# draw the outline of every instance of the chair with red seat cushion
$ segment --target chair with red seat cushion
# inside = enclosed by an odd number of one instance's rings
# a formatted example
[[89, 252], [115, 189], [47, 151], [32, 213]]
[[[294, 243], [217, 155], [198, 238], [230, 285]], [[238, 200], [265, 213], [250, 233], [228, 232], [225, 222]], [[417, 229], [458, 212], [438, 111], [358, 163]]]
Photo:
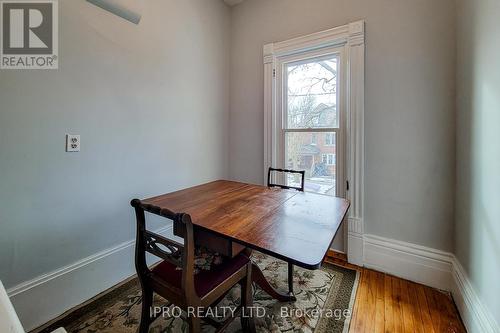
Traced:
[[[176, 213], [151, 205], [143, 203], [135, 198], [130, 204], [135, 208], [137, 223], [137, 233], [135, 257], [135, 264], [143, 295], [142, 304], [141, 320], [138, 333], [147, 333], [150, 325], [156, 318], [151, 317], [151, 309], [154, 291], [158, 294], [188, 312], [189, 332], [200, 332], [200, 319], [205, 320], [216, 327], [218, 333], [225, 329], [234, 318], [229, 318], [222, 322], [218, 322], [209, 318], [202, 318], [194, 316], [199, 313], [198, 309], [205, 310], [217, 304], [235, 284], [241, 284], [241, 303], [237, 312], [245, 313], [244, 309], [252, 306], [252, 284], [251, 275], [252, 267], [249, 258], [244, 254], [222, 260], [213, 260], [217, 256], [195, 249], [194, 238], [195, 231], [189, 215]], [[181, 223], [185, 226], [184, 245], [145, 229], [145, 211], [168, 218], [176, 223]], [[241, 315], [243, 331], [248, 332], [255, 332], [255, 325], [251, 317]], [[148, 252], [164, 260], [150, 270], [146, 264], [146, 252]]]
[[[242, 267], [249, 263], [249, 259], [245, 254], [240, 254], [233, 258], [227, 258], [219, 265], [212, 265], [211, 269], [198, 271], [194, 276], [194, 285], [196, 293], [201, 297], [206, 295], [217, 286], [232, 275]], [[153, 274], [170, 284], [178, 288], [181, 288], [182, 274], [182, 270], [179, 270], [178, 267], [167, 261], [164, 261], [152, 269], [152, 274]]]

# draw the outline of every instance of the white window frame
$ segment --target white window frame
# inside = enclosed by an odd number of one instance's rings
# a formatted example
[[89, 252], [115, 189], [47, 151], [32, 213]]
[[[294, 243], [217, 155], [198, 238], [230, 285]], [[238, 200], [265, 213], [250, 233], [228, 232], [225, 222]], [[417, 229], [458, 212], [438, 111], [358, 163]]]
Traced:
[[348, 189], [345, 193], [351, 204], [348, 215], [348, 229], [347, 252], [349, 262], [359, 265], [363, 265], [363, 235], [364, 161], [364, 73], [365, 51], [365, 21], [357, 21], [346, 25], [300, 37], [280, 42], [267, 44], [263, 46], [264, 79], [264, 180], [266, 180], [268, 167], [279, 165], [281, 158], [280, 146], [281, 110], [278, 99], [277, 82], [280, 59], [304, 52], [320, 52], [329, 48], [341, 49], [345, 56], [346, 65], [345, 70], [346, 79], [345, 94], [345, 111], [346, 131], [345, 140], [342, 144], [345, 150], [345, 178], [348, 183]]

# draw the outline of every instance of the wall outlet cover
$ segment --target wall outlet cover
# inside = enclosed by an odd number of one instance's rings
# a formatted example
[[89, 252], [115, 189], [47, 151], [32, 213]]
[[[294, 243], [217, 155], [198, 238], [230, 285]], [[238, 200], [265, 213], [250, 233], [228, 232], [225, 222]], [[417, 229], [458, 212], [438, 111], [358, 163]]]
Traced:
[[69, 152], [79, 152], [80, 150], [80, 135], [66, 134], [66, 151]]

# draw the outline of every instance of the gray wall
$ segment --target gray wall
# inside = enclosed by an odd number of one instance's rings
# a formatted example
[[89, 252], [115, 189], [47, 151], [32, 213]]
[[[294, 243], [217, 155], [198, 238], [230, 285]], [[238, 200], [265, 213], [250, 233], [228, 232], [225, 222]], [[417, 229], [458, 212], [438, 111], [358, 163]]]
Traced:
[[263, 79], [262, 46], [267, 43], [283, 40], [345, 24], [360, 19], [366, 19], [366, 101], [365, 232], [448, 251], [452, 250], [455, 146], [455, 0], [370, 0], [248, 0], [232, 9], [230, 131], [230, 174], [232, 178], [257, 183], [263, 182]]
[[457, 77], [458, 89], [457, 107], [458, 111], [457, 144], [457, 184], [455, 250], [456, 255], [466, 271], [476, 292], [500, 324], [500, 301], [498, 285], [500, 273], [500, 62], [500, 3], [496, 0], [460, 0], [458, 14], [458, 73]]
[[[133, 238], [133, 213], [129, 204], [130, 198], [149, 196], [228, 176], [228, 165], [229, 74], [228, 70], [230, 9], [219, 0], [147, 0], [139, 26], [132, 24], [84, 1], [59, 1], [60, 59], [59, 70], [0, 71], [0, 278], [7, 288]], [[64, 153], [64, 141], [66, 132], [81, 135], [82, 149], [80, 153]]]

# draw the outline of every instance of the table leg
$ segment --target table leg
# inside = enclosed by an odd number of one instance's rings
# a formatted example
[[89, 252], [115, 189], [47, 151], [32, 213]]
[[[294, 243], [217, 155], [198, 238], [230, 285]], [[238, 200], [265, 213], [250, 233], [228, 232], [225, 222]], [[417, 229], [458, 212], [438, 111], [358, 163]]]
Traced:
[[272, 297], [280, 302], [295, 302], [296, 298], [292, 291], [288, 294], [284, 294], [279, 292], [274, 288], [270, 284], [265, 277], [263, 273], [259, 267], [254, 263], [252, 263], [252, 280], [262, 289]]

